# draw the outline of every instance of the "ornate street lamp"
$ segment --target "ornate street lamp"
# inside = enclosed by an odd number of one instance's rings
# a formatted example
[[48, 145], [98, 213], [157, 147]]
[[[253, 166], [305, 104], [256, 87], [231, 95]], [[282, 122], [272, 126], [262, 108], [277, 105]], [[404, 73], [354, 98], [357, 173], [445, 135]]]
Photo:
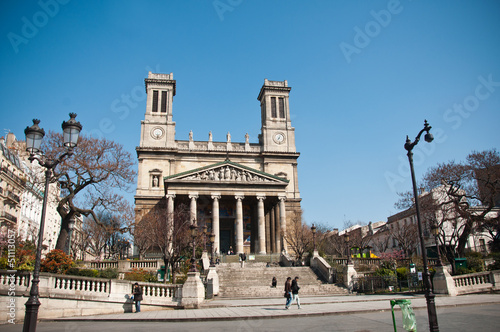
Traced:
[[49, 158], [43, 155], [40, 149], [43, 138], [45, 134], [44, 130], [38, 126], [41, 120], [33, 119], [33, 126], [25, 128], [26, 142], [26, 149], [30, 154], [29, 160], [33, 163], [33, 160], [37, 160], [41, 166], [45, 168], [45, 183], [42, 210], [36, 254], [29, 298], [25, 305], [26, 309], [23, 330], [25, 332], [32, 331], [36, 331], [38, 312], [40, 304], [39, 297], [39, 279], [41, 264], [41, 252], [42, 248], [47, 202], [49, 191], [49, 184], [53, 174], [53, 170], [64, 158], [73, 155], [73, 147], [76, 147], [79, 135], [82, 128], [81, 124], [75, 120], [76, 114], [70, 113], [70, 120], [62, 122], [64, 145], [67, 150], [56, 159]]
[[206, 224], [202, 227], [203, 237], [203, 251], [206, 251], [206, 242], [207, 232], [208, 228]]
[[438, 239], [439, 233], [439, 227], [435, 222], [431, 227], [431, 231], [434, 236], [437, 252], [438, 259], [436, 267], [437, 266], [443, 266], [443, 264], [441, 258], [439, 242], [439, 237]]
[[190, 226], [190, 234], [191, 232], [193, 250], [191, 262], [192, 264], [190, 269], [189, 272], [197, 272], [196, 263], [196, 254], [195, 250], [196, 244], [196, 238], [198, 233], [198, 229], [195, 223], [197, 222], [194, 219], [193, 222]]
[[209, 237], [211, 245], [211, 253], [210, 266], [213, 267], [215, 266], [214, 259], [214, 247], [215, 237], [215, 233], [211, 232], [209, 235]]
[[311, 229], [313, 236], [313, 250], [316, 251], [316, 243], [315, 239], [316, 231], [316, 227], [313, 223]]
[[424, 281], [426, 289], [425, 294], [426, 298], [430, 332], [439, 331], [436, 308], [435, 305], [435, 296], [432, 290], [430, 275], [428, 268], [427, 255], [424, 241], [422, 225], [421, 221], [417, 188], [413, 164], [413, 149], [418, 143], [423, 132], [427, 132], [424, 137], [425, 141], [429, 143], [433, 141], [433, 135], [429, 132], [431, 128], [425, 119], [424, 123], [424, 127], [418, 134], [413, 142], [411, 142], [407, 135], [405, 146], [403, 147], [408, 151], [407, 155], [409, 160], [413, 189], [419, 236], [423, 260], [424, 269], [423, 273]]
[[346, 245], [347, 261], [347, 265], [351, 265], [352, 264], [350, 251], [349, 244], [350, 238], [348, 233], [346, 232], [344, 236], [344, 238]]

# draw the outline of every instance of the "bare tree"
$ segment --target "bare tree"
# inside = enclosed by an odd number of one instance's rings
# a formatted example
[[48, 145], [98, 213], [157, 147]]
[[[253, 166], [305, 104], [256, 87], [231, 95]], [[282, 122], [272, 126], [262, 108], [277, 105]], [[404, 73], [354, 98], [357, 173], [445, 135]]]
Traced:
[[301, 262], [303, 257], [304, 253], [312, 249], [313, 245], [313, 236], [310, 227], [304, 224], [302, 218], [302, 211], [298, 212], [295, 212], [291, 217], [289, 225], [290, 226], [287, 230], [287, 235], [285, 238], [286, 242], [293, 252], [295, 253], [297, 260]]
[[[72, 157], [66, 159], [55, 168], [52, 181], [60, 183], [62, 196], [56, 208], [62, 219], [61, 228], [55, 249], [64, 249], [70, 229], [70, 223], [77, 214], [92, 218], [93, 222], [100, 223], [98, 212], [104, 210], [115, 215], [126, 224], [132, 224], [133, 216], [131, 205], [117, 191], [130, 190], [130, 185], [134, 183], [136, 172], [131, 168], [135, 163], [130, 153], [125, 150], [122, 145], [103, 138], [99, 139], [88, 136], [82, 135]], [[44, 150], [47, 157], [54, 158], [65, 151], [61, 134], [49, 132], [44, 141]], [[124, 232], [128, 231], [128, 226], [124, 226], [119, 231]]]
[[401, 223], [394, 223], [394, 225], [390, 231], [390, 235], [397, 241], [400, 248], [404, 254], [408, 257], [412, 257], [412, 255], [415, 251], [419, 243], [418, 230], [416, 223], [407, 222], [409, 223], [403, 222]]
[[[443, 163], [429, 169], [423, 178], [423, 185], [431, 191], [423, 195], [421, 200], [422, 222], [427, 234], [433, 225], [439, 227], [438, 245], [442, 246], [449, 260], [455, 257], [463, 257], [470, 236], [477, 232], [492, 230], [490, 234], [492, 238], [497, 234], [495, 229], [500, 229], [498, 214], [491, 215], [500, 198], [500, 154], [495, 149], [479, 152], [473, 152], [467, 156], [466, 161], [460, 163], [453, 161]], [[414, 208], [413, 196], [409, 192], [401, 194], [401, 198], [395, 207], [402, 208]]]
[[387, 225], [384, 225], [379, 231], [372, 236], [370, 241], [374, 246], [376, 251], [380, 253], [382, 253], [386, 252], [390, 245], [391, 237], [391, 233], [390, 229], [388, 229]]
[[445, 200], [440, 202], [440, 206], [449, 205], [453, 207], [453, 215], [456, 221], [454, 225], [457, 240], [456, 253], [460, 256], [464, 255], [466, 245], [471, 235], [488, 225], [490, 219], [488, 215], [495, 207], [500, 196], [500, 154], [494, 149], [480, 152], [473, 152], [468, 155], [465, 162], [457, 163], [453, 161], [439, 165], [430, 169], [423, 178], [427, 187], [434, 188], [441, 186], [446, 190]]
[[[172, 272], [174, 272], [180, 261], [185, 257], [190, 255], [189, 250], [191, 243], [191, 239], [189, 231], [192, 223], [190, 219], [190, 211], [183, 203], [176, 207], [172, 215], [167, 214], [167, 206], [164, 198], [158, 204], [143, 216], [135, 226], [135, 233], [139, 238], [139, 242], [144, 243], [144, 247], [157, 249], [162, 255], [166, 267], [170, 267]], [[174, 284], [175, 282], [175, 273], [172, 274]]]

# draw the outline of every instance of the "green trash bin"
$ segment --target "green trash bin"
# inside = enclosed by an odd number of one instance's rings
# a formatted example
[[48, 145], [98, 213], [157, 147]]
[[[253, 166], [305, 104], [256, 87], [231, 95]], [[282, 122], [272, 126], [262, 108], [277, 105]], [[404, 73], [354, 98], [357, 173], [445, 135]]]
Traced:
[[456, 269], [461, 268], [467, 268], [467, 259], [465, 258], [455, 258], [455, 267]]
[[394, 331], [397, 332], [396, 323], [394, 313], [394, 305], [399, 305], [401, 309], [403, 317], [403, 327], [406, 331], [417, 332], [417, 327], [415, 315], [411, 306], [411, 301], [407, 299], [397, 299], [395, 300], [390, 300], [393, 321]]
[[165, 266], [160, 266], [162, 267], [158, 270], [157, 271], [157, 277], [158, 281], [164, 282], [163, 281], [165, 280], [165, 276], [166, 272]]

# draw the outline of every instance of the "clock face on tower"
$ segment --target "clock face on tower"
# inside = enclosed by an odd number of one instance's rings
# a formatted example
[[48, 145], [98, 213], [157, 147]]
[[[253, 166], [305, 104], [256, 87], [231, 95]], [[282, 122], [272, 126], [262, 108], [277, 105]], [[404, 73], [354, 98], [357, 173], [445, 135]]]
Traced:
[[164, 133], [163, 129], [159, 128], [156, 128], [151, 131], [151, 136], [155, 139], [160, 139], [164, 134]]
[[285, 141], [285, 137], [284, 133], [280, 132], [273, 134], [273, 140], [278, 144], [283, 144]]

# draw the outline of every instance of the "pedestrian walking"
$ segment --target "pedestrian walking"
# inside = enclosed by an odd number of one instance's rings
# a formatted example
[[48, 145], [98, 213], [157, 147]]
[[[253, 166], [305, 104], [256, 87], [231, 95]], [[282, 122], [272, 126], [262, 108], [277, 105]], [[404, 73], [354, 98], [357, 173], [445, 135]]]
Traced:
[[298, 295], [299, 291], [300, 287], [299, 288], [298, 281], [299, 277], [297, 275], [292, 282], [291, 285], [292, 297], [293, 295], [290, 305], [294, 303], [296, 300], [298, 307], [298, 309], [301, 309], [299, 294]]
[[143, 299], [143, 293], [142, 289], [137, 282], [136, 282], [133, 287], [133, 299], [135, 303], [136, 312], [140, 312], [140, 303]]
[[284, 295], [287, 300], [286, 301], [285, 309], [287, 309], [288, 310], [290, 305], [292, 301], [292, 294], [291, 281], [291, 277], [287, 277], [285, 284], [285, 288], [284, 289], [285, 293]]

